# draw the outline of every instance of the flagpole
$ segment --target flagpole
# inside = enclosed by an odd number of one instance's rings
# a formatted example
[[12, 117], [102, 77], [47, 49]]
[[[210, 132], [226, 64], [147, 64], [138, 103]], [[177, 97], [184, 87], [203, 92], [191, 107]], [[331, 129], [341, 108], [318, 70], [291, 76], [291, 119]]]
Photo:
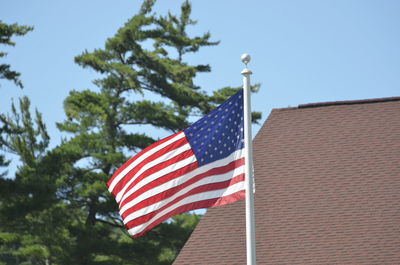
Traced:
[[245, 149], [245, 166], [246, 188], [246, 197], [245, 201], [246, 205], [246, 238], [247, 260], [247, 265], [256, 265], [256, 250], [255, 233], [254, 210], [254, 196], [253, 192], [254, 188], [253, 179], [253, 166], [252, 143], [251, 120], [251, 109], [250, 80], [250, 76], [252, 73], [247, 67], [247, 64], [251, 59], [249, 54], [245, 53], [241, 57], [242, 62], [244, 63], [246, 67], [240, 72], [243, 76], [244, 112], [244, 129]]

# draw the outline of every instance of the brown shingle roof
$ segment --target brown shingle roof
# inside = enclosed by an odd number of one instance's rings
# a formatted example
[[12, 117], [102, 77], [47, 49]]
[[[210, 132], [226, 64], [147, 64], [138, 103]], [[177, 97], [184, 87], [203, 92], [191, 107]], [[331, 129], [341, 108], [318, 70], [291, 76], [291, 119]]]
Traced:
[[[255, 197], [257, 256], [257, 264], [400, 264], [400, 97], [374, 100], [352, 101], [301, 105], [296, 108], [274, 109], [254, 140], [254, 155], [256, 190]], [[246, 263], [245, 240], [245, 221], [244, 200], [233, 204], [209, 209], [196, 228], [173, 265], [220, 264], [229, 265]]]

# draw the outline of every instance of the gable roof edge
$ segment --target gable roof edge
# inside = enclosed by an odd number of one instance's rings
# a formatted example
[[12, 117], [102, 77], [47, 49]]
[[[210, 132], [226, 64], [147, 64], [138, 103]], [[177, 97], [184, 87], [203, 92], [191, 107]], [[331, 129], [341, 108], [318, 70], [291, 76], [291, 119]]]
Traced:
[[386, 98], [379, 98], [373, 99], [357, 100], [343, 101], [325, 102], [302, 104], [298, 105], [297, 109], [312, 108], [330, 106], [347, 105], [364, 104], [379, 103], [396, 101], [400, 101], [400, 97], [390, 97]]

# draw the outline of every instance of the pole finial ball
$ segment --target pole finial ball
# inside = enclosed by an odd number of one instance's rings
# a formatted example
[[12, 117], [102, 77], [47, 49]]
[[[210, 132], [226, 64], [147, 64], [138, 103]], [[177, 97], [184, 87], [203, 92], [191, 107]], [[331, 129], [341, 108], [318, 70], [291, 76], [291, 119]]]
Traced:
[[249, 63], [251, 59], [250, 55], [246, 53], [244, 53], [241, 57], [242, 62], [247, 65], [247, 63]]

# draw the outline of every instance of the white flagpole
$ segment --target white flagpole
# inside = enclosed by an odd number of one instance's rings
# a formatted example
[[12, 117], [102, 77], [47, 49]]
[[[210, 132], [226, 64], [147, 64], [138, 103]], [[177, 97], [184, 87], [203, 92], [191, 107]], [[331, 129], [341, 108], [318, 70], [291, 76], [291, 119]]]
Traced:
[[242, 62], [246, 65], [245, 69], [242, 70], [241, 74], [243, 75], [244, 113], [244, 127], [245, 149], [245, 166], [246, 188], [246, 196], [245, 200], [246, 204], [246, 238], [247, 260], [247, 265], [256, 265], [256, 250], [255, 233], [254, 210], [254, 197], [253, 192], [254, 188], [253, 175], [253, 166], [252, 143], [251, 120], [251, 105], [250, 98], [251, 100], [250, 89], [250, 75], [253, 73], [247, 68], [247, 63], [251, 60], [250, 55], [245, 53], [241, 57]]

